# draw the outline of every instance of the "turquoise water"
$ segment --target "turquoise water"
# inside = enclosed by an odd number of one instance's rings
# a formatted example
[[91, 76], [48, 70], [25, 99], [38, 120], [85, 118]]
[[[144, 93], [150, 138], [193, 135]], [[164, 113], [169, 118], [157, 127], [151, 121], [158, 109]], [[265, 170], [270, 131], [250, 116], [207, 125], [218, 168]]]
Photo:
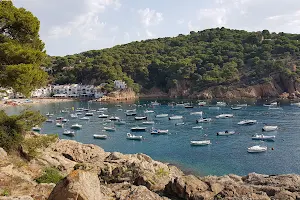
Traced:
[[[132, 141], [126, 140], [126, 133], [130, 132], [130, 128], [137, 125], [141, 125], [142, 122], [134, 120], [134, 117], [126, 117], [124, 113], [125, 109], [132, 109], [136, 106], [129, 104], [122, 104], [123, 111], [118, 111], [119, 108], [112, 104], [106, 104], [82, 102], [67, 102], [43, 105], [35, 105], [31, 109], [40, 110], [42, 114], [51, 113], [55, 114], [54, 119], [59, 116], [62, 116], [70, 119], [65, 128], [69, 127], [76, 122], [83, 125], [82, 130], [77, 131], [75, 137], [72, 138], [62, 135], [63, 129], [55, 126], [55, 123], [45, 123], [42, 127], [42, 133], [58, 133], [60, 138], [71, 139], [85, 143], [90, 143], [98, 145], [108, 151], [118, 151], [124, 153], [144, 153], [149, 155], [154, 159], [174, 164], [178, 166], [185, 171], [200, 175], [222, 175], [232, 173], [240, 175], [245, 175], [251, 172], [270, 174], [300, 173], [300, 108], [282, 104], [282, 110], [270, 110], [259, 103], [246, 107], [241, 110], [231, 110], [229, 106], [217, 110], [196, 106], [192, 109], [188, 109], [181, 107], [172, 107], [167, 105], [166, 102], [162, 105], [154, 107], [149, 106], [149, 101], [140, 101], [139, 103], [144, 107], [136, 107], [138, 116], [142, 116], [145, 109], [153, 110], [158, 114], [166, 113], [180, 115], [184, 116], [185, 125], [175, 126], [176, 121], [171, 121], [166, 118], [156, 119], [154, 114], [147, 114], [148, 118], [155, 121], [154, 127], [162, 129], [168, 129], [170, 134], [157, 136], [149, 134], [149, 131], [134, 134], [145, 136], [145, 140], [139, 141]], [[81, 107], [93, 109], [97, 109], [101, 107], [107, 107], [109, 115], [118, 116], [126, 121], [127, 125], [117, 126], [117, 132], [102, 132], [105, 122], [97, 117], [99, 113], [97, 113], [88, 121], [84, 121], [77, 119], [71, 119], [68, 113], [60, 113], [61, 110], [67, 108], [71, 110], [72, 106], [76, 108]], [[276, 142], [263, 142], [269, 148], [267, 152], [256, 154], [247, 153], [247, 147], [263, 143], [251, 140], [251, 136], [256, 133], [260, 133], [264, 123], [279, 126], [279, 130], [265, 135], [276, 135]], [[213, 118], [213, 122], [203, 125], [204, 130], [192, 129], [193, 126], [202, 125], [195, 122], [198, 116], [190, 115], [190, 112], [203, 111], [205, 117], [209, 117]], [[204, 140], [210, 139], [213, 145], [198, 147], [194, 147], [190, 146], [190, 140]], [[258, 121], [257, 125], [249, 126], [240, 126], [236, 124], [243, 119], [254, 119]], [[235, 130], [238, 134], [226, 137], [216, 136], [216, 132], [225, 130]], [[215, 116], [223, 113], [235, 114], [233, 119], [216, 119]], [[109, 138], [106, 140], [95, 140], [92, 134], [108, 134]], [[9, 114], [17, 113], [22, 109], [19, 107], [11, 107], [6, 109]]]

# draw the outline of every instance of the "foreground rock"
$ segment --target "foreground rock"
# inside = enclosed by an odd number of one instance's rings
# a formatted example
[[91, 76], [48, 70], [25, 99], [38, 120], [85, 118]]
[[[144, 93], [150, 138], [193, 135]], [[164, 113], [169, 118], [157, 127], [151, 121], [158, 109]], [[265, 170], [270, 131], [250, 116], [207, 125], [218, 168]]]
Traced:
[[[29, 200], [33, 199], [38, 200], [62, 200], [66, 199], [71, 200], [151, 200], [184, 199], [189, 200], [208, 199], [206, 200], [215, 199], [236, 200], [240, 199], [259, 200], [273, 200], [300, 199], [300, 175], [285, 175], [271, 176], [252, 173], [247, 176], [243, 177], [235, 175], [198, 177], [191, 175], [184, 175], [184, 173], [174, 166], [152, 160], [149, 156], [142, 154], [127, 155], [116, 152], [108, 153], [98, 146], [82, 144], [74, 141], [64, 140], [58, 140], [41, 151], [39, 155], [29, 161], [27, 161], [19, 157], [7, 155], [2, 151], [3, 159], [0, 160], [0, 194], [7, 196], [0, 196], [0, 200], [4, 199], [9, 200]], [[56, 184], [38, 183], [34, 180], [42, 175], [44, 169], [50, 167], [59, 169], [61, 174], [66, 177]]]

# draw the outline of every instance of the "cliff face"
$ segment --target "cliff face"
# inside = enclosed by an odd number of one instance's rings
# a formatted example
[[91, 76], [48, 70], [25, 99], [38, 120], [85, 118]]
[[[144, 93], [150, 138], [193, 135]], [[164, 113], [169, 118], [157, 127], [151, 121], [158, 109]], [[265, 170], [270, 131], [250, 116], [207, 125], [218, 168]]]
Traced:
[[110, 102], [119, 101], [126, 101], [135, 100], [137, 97], [136, 93], [130, 88], [127, 89], [121, 90], [120, 90], [109, 93], [107, 96], [103, 96], [103, 97], [97, 100], [98, 101]]
[[[243, 177], [235, 175], [228, 175], [220, 177], [213, 176], [199, 177], [191, 175], [186, 175], [179, 169], [171, 165], [152, 160], [149, 156], [142, 154], [125, 155], [117, 152], [109, 153], [95, 145], [89, 145], [67, 140], [59, 140], [41, 151], [39, 155], [32, 160], [28, 161], [7, 154], [0, 148], [0, 191], [3, 195], [5, 191], [10, 191], [7, 197], [0, 196], [0, 200], [11, 200], [15, 199], [24, 200], [67, 200], [134, 200], [165, 200], [169, 199], [194, 200], [202, 199], [206, 200], [215, 199], [223, 199], [227, 200], [236, 199], [262, 200], [279, 199], [296, 199], [300, 198], [300, 175], [285, 175], [271, 176], [252, 173], [247, 176]], [[66, 177], [57, 184], [39, 184], [33, 179], [40, 176], [44, 167], [55, 167]], [[45, 137], [36, 135], [32, 137]]]

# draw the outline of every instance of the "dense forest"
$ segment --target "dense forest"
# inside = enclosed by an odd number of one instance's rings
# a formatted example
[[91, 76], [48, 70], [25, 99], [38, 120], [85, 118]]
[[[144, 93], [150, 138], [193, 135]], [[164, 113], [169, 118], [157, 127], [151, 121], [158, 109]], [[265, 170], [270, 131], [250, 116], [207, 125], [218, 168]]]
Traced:
[[112, 80], [119, 79], [125, 80], [127, 84], [137, 90], [145, 90], [155, 87], [167, 92], [171, 88], [175, 87], [183, 80], [189, 81], [193, 86], [192, 91], [199, 91], [211, 86], [220, 85], [231, 85], [235, 84], [244, 85], [260, 84], [265, 82], [272, 81], [272, 75], [279, 73], [284, 76], [297, 78], [300, 72], [296, 67], [300, 55], [299, 44], [300, 35], [296, 34], [278, 33], [270, 33], [267, 29], [260, 32], [249, 32], [241, 30], [232, 30], [224, 28], [218, 28], [195, 32], [191, 31], [189, 35], [180, 35], [176, 37], [161, 38], [120, 45], [108, 49], [87, 51], [82, 53], [63, 57], [51, 57], [51, 63], [48, 67], [53, 81], [58, 84], [75, 83], [91, 84], [98, 85], [105, 82], [109, 83], [107, 90], [111, 86]]

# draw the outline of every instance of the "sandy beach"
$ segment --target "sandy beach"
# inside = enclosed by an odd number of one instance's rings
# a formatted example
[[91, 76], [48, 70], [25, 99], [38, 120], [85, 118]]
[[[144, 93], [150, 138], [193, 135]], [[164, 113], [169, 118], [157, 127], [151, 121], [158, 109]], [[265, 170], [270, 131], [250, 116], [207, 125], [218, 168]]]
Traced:
[[4, 100], [0, 101], [0, 109], [3, 108], [13, 106], [24, 106], [40, 104], [46, 104], [51, 103], [64, 102], [75, 101], [74, 99], [68, 98], [31, 98], [29, 99], [12, 99]]

